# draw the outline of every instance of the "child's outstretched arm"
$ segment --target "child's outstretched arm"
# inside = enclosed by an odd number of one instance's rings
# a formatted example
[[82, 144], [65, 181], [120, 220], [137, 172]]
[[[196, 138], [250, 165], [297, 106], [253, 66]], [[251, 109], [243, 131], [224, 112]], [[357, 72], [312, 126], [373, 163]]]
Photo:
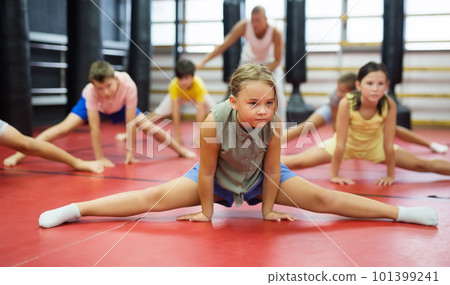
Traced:
[[198, 179], [198, 188], [202, 211], [197, 213], [181, 216], [176, 219], [178, 220], [201, 221], [210, 221], [213, 215], [214, 207], [214, 177], [217, 166], [217, 162], [219, 153], [219, 147], [216, 136], [216, 124], [212, 114], [210, 113], [200, 127], [200, 163]]
[[203, 100], [202, 102], [196, 101], [196, 103], [198, 107], [196, 111], [196, 121], [198, 122], [202, 122], [205, 118], [205, 103]]
[[196, 120], [197, 124], [194, 126], [193, 135], [194, 133], [193, 138], [194, 146], [199, 147], [200, 145], [200, 135], [199, 128], [200, 122], [203, 122], [205, 118], [205, 103], [204, 101], [198, 102], [200, 101], [196, 100], [197, 109], [196, 112]]
[[283, 44], [282, 35], [280, 31], [278, 29], [274, 28], [273, 30], [273, 34], [272, 39], [274, 48], [273, 51], [274, 61], [271, 62], [267, 64], [267, 68], [272, 72], [280, 65], [282, 58]]
[[99, 112], [96, 110], [91, 110], [87, 109], [88, 114], [88, 118], [90, 130], [92, 145], [96, 159], [97, 160], [101, 161], [104, 166], [107, 167], [114, 167], [115, 165], [110, 160], [105, 157], [104, 156], [101, 143], [100, 124], [100, 119]]
[[[136, 125], [132, 125], [134, 126], [129, 126], [131, 127], [131, 131], [129, 133], [127, 129], [127, 133], [131, 135], [131, 140], [132, 144], [131, 145], [131, 149], [127, 149], [126, 155], [125, 164], [130, 164], [137, 163], [140, 161], [134, 158], [133, 150], [134, 151], [135, 150], [136, 142]], [[132, 108], [126, 108], [125, 117], [126, 123], [127, 128], [128, 124], [134, 120], [135, 120], [136, 116], [136, 108], [134, 107]]]
[[339, 171], [342, 161], [345, 150], [347, 137], [348, 133], [348, 129], [350, 117], [349, 116], [350, 106], [348, 100], [344, 97], [339, 104], [336, 121], [336, 147], [332, 158], [331, 167], [331, 182], [341, 184], [354, 184], [354, 181], [348, 178], [344, 178], [339, 176]]
[[396, 104], [394, 100], [388, 97], [389, 103], [389, 107], [387, 116], [384, 122], [384, 126], [383, 133], [384, 137], [383, 140], [383, 144], [385, 155], [385, 162], [387, 166], [387, 176], [383, 178], [377, 180], [376, 184], [384, 186], [385, 185], [392, 185], [395, 180], [395, 151], [393, 145], [394, 145], [394, 141], [396, 125], [396, 116], [397, 110]]
[[336, 127], [337, 115], [337, 111], [338, 109], [330, 104], [331, 111], [332, 117], [332, 122], [333, 130], [336, 131]]
[[181, 118], [180, 111], [180, 105], [177, 98], [176, 100], [172, 100], [171, 104], [172, 108], [172, 118], [174, 127], [175, 139], [177, 143], [182, 144], [183, 142], [181, 137], [180, 126], [180, 116]]
[[241, 37], [245, 35], [247, 20], [241, 20], [233, 26], [232, 30], [225, 36], [224, 41], [221, 45], [219, 45], [210, 53], [206, 55], [205, 56], [200, 63], [196, 65], [196, 69], [198, 70], [202, 68], [210, 60], [226, 51], [227, 49]]
[[264, 177], [262, 187], [262, 213], [265, 220], [279, 221], [283, 219], [286, 219], [290, 221], [294, 221], [295, 217], [286, 213], [281, 213], [273, 211], [273, 207], [278, 194], [279, 194], [281, 171], [280, 165], [281, 145], [281, 139], [282, 131], [281, 122], [278, 118], [275, 128], [275, 131], [267, 147], [267, 150], [264, 157], [263, 168], [263, 173]]

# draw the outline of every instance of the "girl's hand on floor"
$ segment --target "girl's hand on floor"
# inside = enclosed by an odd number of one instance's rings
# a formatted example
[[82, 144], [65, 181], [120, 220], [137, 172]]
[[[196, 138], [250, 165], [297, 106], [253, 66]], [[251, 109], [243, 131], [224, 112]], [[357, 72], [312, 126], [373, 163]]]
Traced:
[[387, 177], [381, 178], [377, 180], [376, 184], [382, 186], [389, 186], [393, 184], [394, 184], [395, 178], [388, 176]]
[[209, 218], [202, 212], [197, 212], [199, 213], [187, 214], [189, 215], [184, 215], [177, 217], [177, 220], [179, 221], [183, 221], [202, 222], [207, 222], [211, 221], [211, 218]]
[[281, 213], [273, 211], [267, 212], [269, 213], [264, 214], [264, 220], [277, 221], [286, 220], [291, 221], [295, 221], [296, 219], [293, 215], [286, 213]]
[[113, 162], [105, 157], [101, 157], [103, 158], [97, 159], [102, 163], [104, 167], [113, 167], [116, 165]]
[[356, 183], [352, 180], [352, 179], [340, 177], [338, 176], [331, 178], [331, 182], [334, 183], [342, 185], [352, 185]]

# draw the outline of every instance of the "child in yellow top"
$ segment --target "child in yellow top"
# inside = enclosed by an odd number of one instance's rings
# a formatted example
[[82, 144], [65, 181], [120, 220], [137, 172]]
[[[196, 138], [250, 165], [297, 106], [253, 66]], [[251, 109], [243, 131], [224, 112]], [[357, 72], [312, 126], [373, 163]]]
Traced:
[[[345, 97], [347, 93], [354, 91], [356, 89], [355, 84], [357, 78], [356, 74], [349, 72], [350, 73], [345, 73], [338, 78], [337, 83], [337, 89], [329, 94], [329, 103], [322, 106], [307, 118], [306, 121], [295, 126], [288, 128], [286, 132], [283, 133], [282, 142], [283, 144], [301, 136], [305, 126], [305, 122], [313, 123], [315, 128], [317, 129], [327, 124], [332, 124], [335, 129], [335, 124], [338, 106], [341, 99]], [[404, 127], [397, 125], [396, 128], [395, 137], [410, 143], [420, 145], [429, 148], [434, 152], [442, 154], [448, 152], [448, 146], [435, 142], [430, 141], [424, 137]]]
[[[178, 143], [182, 143], [180, 128], [180, 106], [188, 101], [196, 107], [196, 121], [199, 122], [203, 121], [207, 113], [215, 104], [215, 102], [211, 95], [209, 95], [207, 90], [203, 81], [199, 76], [195, 75], [195, 65], [190, 61], [185, 59], [181, 59], [176, 63], [175, 74], [176, 76], [169, 85], [169, 92], [153, 113], [163, 117], [172, 114], [175, 135], [175, 139]], [[196, 145], [199, 145], [198, 134], [194, 135]], [[194, 132], [198, 133], [198, 129], [194, 129]]]
[[438, 225], [438, 217], [433, 209], [424, 207], [398, 207], [356, 195], [322, 188], [301, 178], [280, 163], [280, 144], [281, 122], [275, 111], [278, 105], [274, 78], [264, 65], [244, 64], [235, 71], [230, 81], [230, 89], [232, 94], [228, 100], [215, 106], [201, 126], [200, 163], [192, 168], [186, 175], [163, 184], [141, 190], [125, 192], [85, 202], [75, 203], [43, 213], [38, 222], [42, 228], [51, 228], [66, 222], [73, 222], [84, 216], [129, 216], [152, 211], [163, 211], [190, 206], [201, 205], [201, 212], [179, 216], [178, 220], [206, 222], [211, 221], [214, 213], [214, 202], [229, 206], [235, 203], [237, 207], [244, 201], [251, 205], [261, 204], [262, 217], [266, 220], [279, 221], [283, 219], [291, 221], [297, 219], [291, 214], [274, 211], [274, 203], [322, 213], [328, 213], [357, 218], [388, 218], [397, 221], [432, 226]]
[[[357, 93], [347, 93], [346, 98], [350, 104], [348, 131], [343, 159], [359, 158], [368, 160], [374, 163], [379, 163], [386, 160], [383, 145], [383, 136], [384, 122], [388, 114], [388, 101], [385, 99], [381, 108], [381, 111], [376, 113], [369, 119], [364, 119], [358, 109], [354, 109], [358, 99]], [[335, 151], [337, 142], [336, 132], [333, 137], [324, 142], [326, 151], [331, 155], [333, 155]], [[394, 150], [398, 148], [398, 146], [394, 144]]]
[[357, 91], [340, 101], [336, 121], [336, 133], [332, 140], [325, 141], [326, 149], [315, 146], [297, 155], [283, 156], [282, 160], [289, 168], [298, 169], [310, 167], [331, 162], [331, 181], [340, 184], [355, 184], [351, 179], [340, 177], [339, 170], [342, 159], [357, 158], [369, 160], [375, 163], [383, 163], [387, 165], [387, 176], [376, 181], [378, 185], [390, 185], [394, 183], [395, 177], [395, 166], [405, 169], [422, 172], [434, 172], [439, 174], [450, 175], [450, 162], [443, 160], [427, 160], [419, 157], [393, 144], [396, 125], [396, 104], [392, 99], [385, 95], [388, 85], [388, 80], [386, 67], [380, 63], [369, 62], [360, 69], [357, 77], [356, 86]]

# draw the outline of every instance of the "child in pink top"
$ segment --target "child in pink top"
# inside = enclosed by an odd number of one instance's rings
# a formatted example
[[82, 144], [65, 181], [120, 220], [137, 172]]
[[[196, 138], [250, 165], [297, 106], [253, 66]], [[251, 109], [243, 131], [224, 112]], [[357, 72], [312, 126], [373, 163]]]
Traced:
[[[137, 89], [136, 85], [129, 75], [125, 72], [114, 71], [114, 78], [118, 83], [117, 90], [114, 96], [104, 96], [100, 95], [102, 91], [97, 90], [93, 83], [89, 83], [82, 91], [82, 96], [86, 101], [86, 109], [91, 110], [96, 110], [104, 114], [110, 115], [118, 112], [124, 107], [133, 109], [137, 108]], [[136, 112], [140, 114], [140, 111]]]
[[[89, 122], [92, 144], [96, 159], [102, 162], [105, 167], [113, 167], [114, 163], [104, 156], [101, 143], [100, 124], [100, 113], [104, 114], [111, 118], [114, 123], [123, 122], [129, 123], [136, 119], [136, 116], [142, 113], [137, 107], [137, 88], [135, 84], [128, 74], [124, 72], [116, 72], [109, 63], [102, 61], [96, 61], [91, 66], [89, 73], [89, 77], [90, 83], [82, 90], [82, 96], [66, 118], [60, 123], [44, 131], [35, 138], [39, 140], [50, 141], [67, 135], [80, 125], [87, 121]], [[169, 137], [169, 135], [162, 129], [158, 128], [142, 114], [139, 118], [139, 122], [135, 126], [141, 125], [145, 122], [144, 132], [149, 132], [154, 133], [155, 138], [159, 141], [169, 141], [168, 146], [178, 153], [181, 157], [194, 158], [196, 154], [183, 147]], [[7, 158], [9, 166], [14, 166], [24, 158], [24, 154], [19, 152]], [[125, 164], [133, 163], [137, 162], [130, 148], [126, 155]], [[134, 145], [135, 137], [133, 134], [132, 145]]]

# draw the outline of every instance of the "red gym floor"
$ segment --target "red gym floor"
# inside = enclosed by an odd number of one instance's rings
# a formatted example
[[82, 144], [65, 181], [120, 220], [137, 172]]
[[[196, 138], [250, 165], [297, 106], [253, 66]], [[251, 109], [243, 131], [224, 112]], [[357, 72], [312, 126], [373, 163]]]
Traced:
[[[138, 216], [126, 218], [84, 218], [79, 222], [45, 230], [38, 226], [39, 215], [44, 211], [74, 202], [92, 199], [115, 193], [149, 187], [180, 176], [192, 167], [196, 161], [179, 158], [171, 150], [165, 149], [152, 159], [142, 156], [139, 165], [123, 165], [125, 145], [114, 141], [114, 134], [123, 131], [124, 127], [105, 123], [102, 127], [104, 153], [117, 165], [100, 175], [74, 171], [68, 166], [34, 157], [27, 157], [19, 166], [12, 168], [0, 168], [0, 266], [208, 266], [313, 266], [431, 266], [435, 267], [450, 266], [450, 177], [434, 174], [418, 173], [397, 169], [396, 184], [390, 187], [379, 187], [373, 184], [377, 178], [385, 175], [385, 167], [361, 161], [348, 161], [343, 164], [341, 174], [356, 180], [356, 186], [340, 186], [330, 183], [328, 178], [330, 165], [325, 165], [296, 172], [303, 177], [322, 186], [358, 194], [392, 204], [410, 206], [430, 206], [438, 212], [440, 225], [436, 228], [385, 221], [353, 220], [330, 215], [312, 213], [293, 208], [275, 206], [278, 210], [290, 212], [299, 218], [296, 222], [268, 222], [261, 219], [260, 206], [251, 207], [247, 205], [229, 209], [216, 204], [213, 222], [207, 223], [175, 222], [176, 215], [197, 211], [199, 207], [176, 210], [162, 213], [150, 213], [140, 220]], [[86, 159], [93, 159], [88, 126], [84, 126], [67, 137], [54, 142], [59, 146], [76, 156]], [[427, 128], [415, 130], [431, 140], [446, 144], [450, 142], [450, 129]], [[434, 154], [425, 148], [411, 145], [398, 141], [400, 145], [419, 155], [430, 158], [442, 158], [450, 160], [450, 153], [443, 155]], [[192, 141], [190, 124], [183, 123], [185, 144], [190, 145]], [[0, 147], [0, 161], [14, 152], [9, 149]], [[330, 128], [320, 129], [321, 137], [326, 138], [331, 135]], [[286, 153], [293, 152], [291, 144]], [[440, 198], [429, 198], [433, 194]]]

